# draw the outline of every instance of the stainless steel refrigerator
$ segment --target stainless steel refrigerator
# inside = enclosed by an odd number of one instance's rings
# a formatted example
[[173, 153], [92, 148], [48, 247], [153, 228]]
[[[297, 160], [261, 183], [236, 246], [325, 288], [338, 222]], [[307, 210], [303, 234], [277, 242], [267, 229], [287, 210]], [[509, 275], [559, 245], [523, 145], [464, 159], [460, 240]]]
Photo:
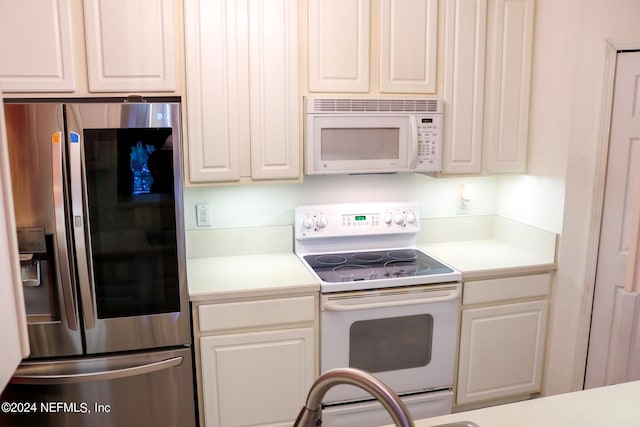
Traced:
[[182, 174], [180, 110], [179, 99], [136, 99], [81, 99], [68, 102], [31, 100], [5, 100], [4, 106], [23, 286], [26, 305], [31, 356], [22, 363], [0, 398], [1, 402], [12, 402], [14, 411], [0, 411], [0, 425], [79, 426], [195, 426], [195, 419], [190, 325], [186, 284], [181, 181]]

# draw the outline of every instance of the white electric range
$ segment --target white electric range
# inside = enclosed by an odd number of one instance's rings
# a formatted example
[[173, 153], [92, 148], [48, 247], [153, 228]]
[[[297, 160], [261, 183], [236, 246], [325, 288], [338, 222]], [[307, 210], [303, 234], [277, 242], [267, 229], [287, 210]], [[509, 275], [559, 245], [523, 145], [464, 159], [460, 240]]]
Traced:
[[[412, 203], [360, 203], [299, 206], [295, 211], [295, 253], [319, 281], [321, 288], [321, 372], [340, 367], [354, 367], [370, 372], [391, 387], [403, 400], [416, 419], [450, 413], [453, 405], [453, 391], [461, 284], [461, 273], [417, 248], [417, 237], [420, 230], [419, 206]], [[389, 423], [388, 416], [380, 404], [357, 387], [338, 386], [328, 391], [322, 416], [330, 426], [369, 426]]]

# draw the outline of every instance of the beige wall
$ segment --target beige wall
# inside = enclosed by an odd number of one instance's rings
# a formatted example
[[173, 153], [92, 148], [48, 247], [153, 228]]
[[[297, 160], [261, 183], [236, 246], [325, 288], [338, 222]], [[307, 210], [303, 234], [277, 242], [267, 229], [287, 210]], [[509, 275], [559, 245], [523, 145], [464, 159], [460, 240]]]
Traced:
[[593, 253], [589, 248], [598, 236], [597, 226], [601, 208], [597, 189], [604, 171], [600, 159], [600, 133], [603, 128], [602, 116], [608, 107], [603, 97], [605, 86], [607, 40], [640, 39], [640, 2], [633, 0], [538, 0], [534, 65], [533, 101], [531, 131], [531, 172], [543, 174], [562, 174], [562, 165], [565, 161], [565, 195], [563, 228], [558, 257], [559, 263], [551, 312], [551, 325], [544, 385], [544, 394], [554, 394], [582, 388], [594, 276]]

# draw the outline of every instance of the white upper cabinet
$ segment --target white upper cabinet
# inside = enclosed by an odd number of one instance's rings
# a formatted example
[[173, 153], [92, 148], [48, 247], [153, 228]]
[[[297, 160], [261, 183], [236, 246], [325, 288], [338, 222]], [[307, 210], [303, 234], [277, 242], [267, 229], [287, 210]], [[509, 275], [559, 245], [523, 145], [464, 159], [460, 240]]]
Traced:
[[189, 174], [190, 182], [203, 182], [298, 178], [300, 174], [300, 118], [298, 42], [298, 2], [294, 0], [185, 0], [185, 27]]
[[454, 173], [480, 173], [482, 168], [483, 112], [484, 105], [486, 28], [487, 0], [454, 0], [448, 2], [446, 11], [447, 23], [447, 35], [445, 47], [445, 76], [443, 97], [445, 102], [443, 157], [443, 172]]
[[18, 1], [4, 1], [0, 2], [0, 82], [2, 89], [7, 92], [73, 92], [75, 88], [71, 20], [69, 0], [22, 0]]
[[436, 87], [438, 0], [381, 0], [380, 7], [380, 91], [394, 93], [435, 93]]
[[370, 19], [370, 0], [309, 0], [309, 24], [309, 90], [323, 92], [369, 92]]
[[438, 0], [381, 0], [373, 10], [371, 0], [308, 0], [308, 88], [310, 92], [397, 93], [431, 94], [436, 93], [438, 16]]
[[172, 91], [176, 89], [172, 0], [111, 0], [107, 1], [93, 0], [84, 0], [85, 29], [89, 90], [93, 92], [163, 91]]
[[101, 92], [106, 93], [175, 92], [177, 88], [176, 71], [174, 8], [178, 0], [22, 0], [0, 2], [0, 59], [0, 84], [6, 92], [41, 93], [68, 92], [86, 96]]
[[534, 14], [534, 0], [495, 0], [495, 5], [490, 10], [488, 31], [487, 70], [485, 135], [487, 163], [488, 170], [492, 172], [524, 172], [526, 168], [526, 156], [528, 133]]
[[495, 173], [510, 173], [525, 172], [526, 168], [531, 64], [533, 31], [534, 0], [453, 0], [447, 3], [446, 15], [445, 66], [445, 85], [443, 96], [445, 102], [443, 156], [443, 173], [480, 173], [484, 171]]

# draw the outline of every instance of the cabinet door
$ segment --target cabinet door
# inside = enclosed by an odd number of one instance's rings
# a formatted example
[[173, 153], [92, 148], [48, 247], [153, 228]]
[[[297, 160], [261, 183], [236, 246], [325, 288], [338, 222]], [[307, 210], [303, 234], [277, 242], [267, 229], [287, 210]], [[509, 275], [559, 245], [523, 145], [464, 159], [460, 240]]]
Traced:
[[263, 179], [297, 178], [300, 173], [300, 119], [298, 41], [298, 5], [296, 0], [249, 1], [245, 0], [185, 0], [185, 27], [189, 174], [191, 182], [236, 181], [243, 177]]
[[308, 20], [309, 26], [308, 42], [309, 76], [309, 91], [314, 92], [369, 92], [370, 14], [370, 0], [309, 0]]
[[462, 310], [460, 353], [456, 400], [458, 405], [536, 392], [540, 390], [541, 384], [548, 305], [547, 300], [538, 300], [497, 306]]
[[249, 146], [248, 60], [246, 8], [243, 2], [232, 0], [185, 0], [185, 37], [188, 149], [190, 181], [197, 182], [235, 180], [240, 179], [240, 146]]
[[260, 0], [249, 2], [249, 76], [251, 135], [251, 178], [260, 179], [297, 178], [300, 173], [300, 154], [301, 140], [299, 106], [298, 0]]
[[[0, 391], [2, 391], [22, 359], [29, 355], [29, 345], [21, 276], [16, 235], [13, 202], [11, 190], [11, 178], [9, 170], [9, 161], [5, 131], [4, 112], [0, 107], [0, 271], [2, 271], [3, 278], [0, 284], [0, 322], [3, 326], [0, 336], [3, 349], [0, 353]], [[2, 95], [0, 91], [0, 105], [2, 101]]]
[[314, 379], [314, 328], [293, 329], [206, 337], [200, 338], [204, 413], [206, 426], [246, 426], [267, 425], [277, 427], [288, 427], [292, 425], [304, 403], [305, 398]]
[[93, 92], [116, 91], [172, 91], [176, 90], [175, 75], [173, 5], [172, 0], [111, 0], [107, 1], [93, 0], [84, 0], [86, 45], [88, 72], [89, 90]]
[[436, 80], [438, 17], [438, 0], [382, 0], [380, 14], [380, 92], [417, 93], [436, 93]]
[[528, 131], [534, 8], [534, 0], [493, 0], [489, 15], [488, 28], [487, 73], [486, 88], [485, 145], [487, 160], [487, 169], [491, 172], [502, 172], [506, 173], [525, 172]]
[[443, 173], [480, 173], [482, 168], [483, 114], [484, 103], [487, 0], [455, 0], [447, 2], [446, 18], [445, 77], [443, 98], [445, 109], [444, 120]]
[[75, 88], [73, 69], [70, 8], [69, 0], [22, 0], [18, 1], [0, 1], [0, 59], [0, 85], [5, 92], [72, 92]]

